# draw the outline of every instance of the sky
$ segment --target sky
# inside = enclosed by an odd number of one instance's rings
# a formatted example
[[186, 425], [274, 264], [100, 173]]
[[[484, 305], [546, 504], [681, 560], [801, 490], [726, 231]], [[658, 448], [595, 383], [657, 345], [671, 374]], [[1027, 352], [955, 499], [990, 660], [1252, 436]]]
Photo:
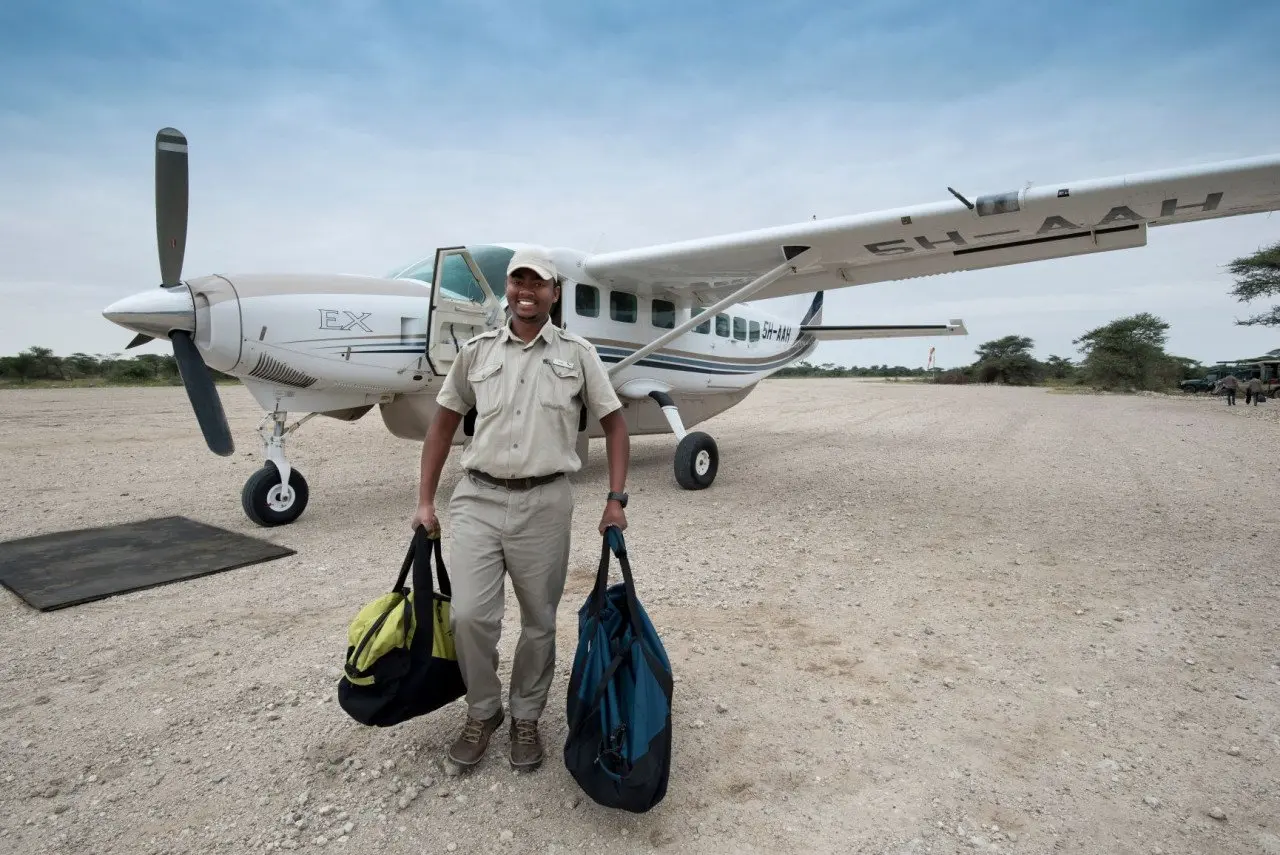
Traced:
[[[978, 0], [966, 4], [871, 0], [844, 9], [830, 2], [598, 2], [229, 0], [165, 4], [155, 0], [11, 0], [0, 7], [0, 316], [0, 356], [37, 345], [57, 352], [121, 353], [132, 334], [101, 318], [102, 307], [159, 283], [154, 214], [154, 133], [175, 126], [190, 139], [190, 213], [184, 276], [251, 271], [333, 271], [381, 275], [447, 245], [523, 241], [605, 251], [949, 199], [948, 184], [966, 195], [1280, 152], [1280, 56], [1271, 40], [1280, 26], [1280, 5], [1273, 2], [1114, 2], [1087, 7]], [[811, 359], [845, 365], [922, 365], [933, 345], [938, 366], [967, 365], [980, 343], [1011, 334], [1032, 337], [1036, 356], [1080, 357], [1071, 340], [1116, 318], [1146, 310], [1169, 322], [1168, 351], [1207, 362], [1250, 356], [1280, 347], [1280, 329], [1239, 327], [1233, 322], [1269, 307], [1232, 299], [1226, 263], [1280, 239], [1280, 215], [1255, 216], [1151, 230], [1147, 248], [828, 292], [825, 323], [967, 323], [968, 337], [824, 343]], [[162, 342], [129, 352], [168, 352]]]

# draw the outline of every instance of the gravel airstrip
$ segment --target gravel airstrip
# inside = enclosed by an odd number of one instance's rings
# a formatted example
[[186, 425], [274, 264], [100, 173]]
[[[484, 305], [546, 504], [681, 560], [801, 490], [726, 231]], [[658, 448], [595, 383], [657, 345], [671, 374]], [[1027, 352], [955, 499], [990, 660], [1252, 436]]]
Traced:
[[[314, 418], [289, 441], [290, 458], [310, 480], [311, 506], [292, 527], [258, 529], [240, 511], [240, 485], [261, 463], [257, 406], [240, 386], [221, 387], [238, 448], [230, 459], [206, 451], [181, 388], [0, 391], [1, 539], [176, 514], [292, 546], [292, 557], [41, 614], [4, 589], [0, 597], [0, 852], [228, 853], [294, 850], [375, 853], [671, 852], [748, 853], [1280, 853], [1280, 401], [1228, 408], [1220, 398], [1060, 394], [1033, 389], [818, 380], [771, 382], [708, 426], [723, 455], [714, 488], [686, 493], [673, 484], [671, 436], [633, 439], [628, 541], [640, 594], [664, 640], [675, 671], [674, 769], [666, 801], [645, 816], [600, 809], [580, 792], [562, 764], [566, 678], [576, 641], [576, 613], [593, 580], [606, 473], [602, 441], [577, 481], [574, 549], [558, 638], [558, 673], [543, 726], [548, 758], [539, 772], [517, 776], [507, 767], [505, 727], [477, 771], [451, 777], [440, 761], [461, 720], [461, 703], [391, 730], [360, 727], [334, 701], [349, 620], [393, 581], [409, 541], [419, 446], [389, 436], [376, 412], [353, 424]], [[501, 668], [509, 668], [519, 614], [508, 589]], [[459, 476], [454, 451], [441, 492], [447, 496]]]

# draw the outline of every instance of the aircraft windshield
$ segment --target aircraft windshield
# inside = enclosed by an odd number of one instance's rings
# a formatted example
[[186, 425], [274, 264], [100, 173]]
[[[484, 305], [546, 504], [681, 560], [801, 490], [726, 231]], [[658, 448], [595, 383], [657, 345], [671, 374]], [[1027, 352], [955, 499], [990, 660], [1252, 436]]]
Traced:
[[[441, 286], [442, 292], [451, 298], [483, 304], [485, 298], [483, 292], [464, 259], [458, 255], [450, 255], [445, 257]], [[501, 246], [478, 245], [466, 247], [487, 281], [490, 288], [501, 303], [505, 303], [506, 267], [515, 251]], [[388, 278], [409, 278], [424, 282], [429, 285], [433, 283], [435, 256], [433, 255], [426, 260], [391, 273]]]

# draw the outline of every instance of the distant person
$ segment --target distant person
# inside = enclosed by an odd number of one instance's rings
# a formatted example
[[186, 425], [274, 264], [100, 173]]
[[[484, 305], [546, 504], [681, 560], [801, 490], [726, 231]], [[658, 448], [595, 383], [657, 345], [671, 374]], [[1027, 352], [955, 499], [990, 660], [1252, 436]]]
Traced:
[[1236, 403], [1235, 398], [1236, 392], [1239, 386], [1239, 380], [1234, 374], [1228, 374], [1218, 381], [1218, 388], [1225, 392], [1227, 397], [1227, 405], [1232, 407]]
[[1256, 406], [1260, 395], [1263, 389], [1263, 385], [1259, 374], [1253, 374], [1245, 385], [1246, 393], [1246, 406], [1252, 401], [1253, 405]]

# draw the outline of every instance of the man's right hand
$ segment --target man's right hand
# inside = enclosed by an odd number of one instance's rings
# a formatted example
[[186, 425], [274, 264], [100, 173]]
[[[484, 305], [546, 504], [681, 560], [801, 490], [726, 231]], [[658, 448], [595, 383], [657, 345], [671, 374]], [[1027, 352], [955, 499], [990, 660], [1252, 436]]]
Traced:
[[433, 503], [421, 503], [418, 507], [411, 524], [411, 529], [416, 530], [420, 525], [424, 527], [429, 535], [438, 535], [440, 531], [439, 522], [437, 516], [435, 507]]

